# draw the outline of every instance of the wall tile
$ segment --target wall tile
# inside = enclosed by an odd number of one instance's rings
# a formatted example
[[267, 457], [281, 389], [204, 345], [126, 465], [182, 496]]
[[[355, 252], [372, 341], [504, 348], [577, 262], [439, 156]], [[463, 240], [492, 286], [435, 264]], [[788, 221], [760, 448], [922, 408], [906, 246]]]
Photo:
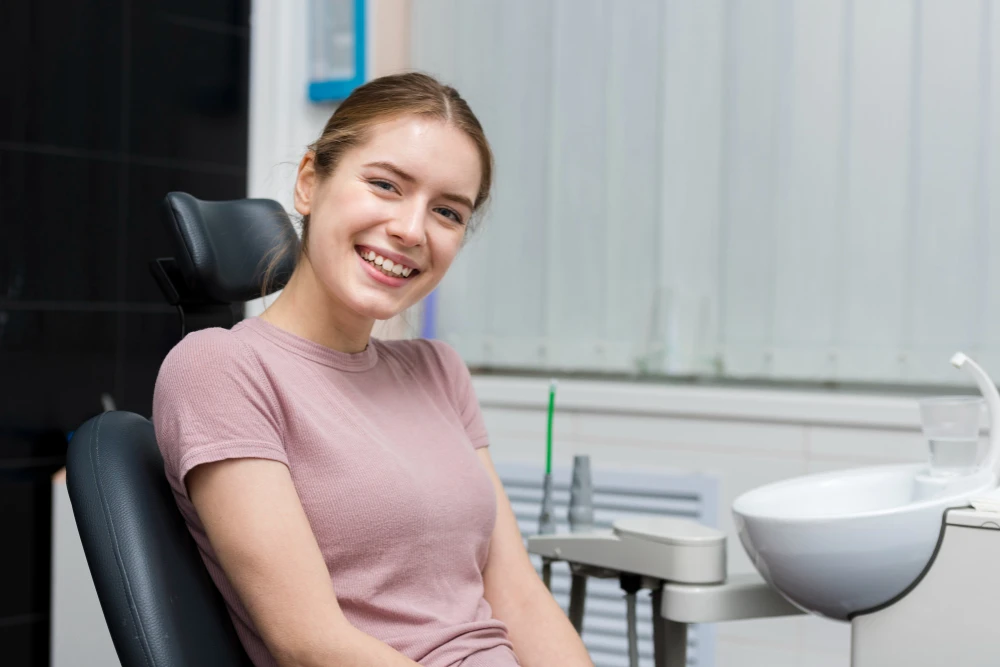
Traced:
[[6, 428], [57, 428], [68, 432], [102, 410], [101, 393], [114, 393], [114, 379], [117, 325], [115, 315], [107, 313], [26, 311], [10, 310], [2, 314], [7, 320], [0, 328], [0, 381], [3, 385], [0, 403], [0, 423]]
[[770, 646], [799, 649], [799, 639], [806, 616], [790, 616], [776, 618], [742, 620], [717, 624], [717, 635], [720, 641], [728, 641], [765, 646]]
[[802, 621], [799, 627], [799, 637], [803, 650], [816, 654], [827, 654], [840, 658], [839, 667], [850, 664], [851, 624], [844, 622], [834, 621], [810, 615], [802, 617]]
[[[527, 463], [539, 465], [544, 465], [545, 459], [545, 442], [535, 437], [529, 438], [504, 434], [499, 434], [489, 427], [489, 418], [487, 418], [487, 426], [490, 436], [490, 454], [494, 461], [501, 461], [515, 463]], [[553, 465], [571, 465], [571, 460], [566, 453], [568, 441], [553, 439]]]
[[3, 652], [3, 666], [8, 667], [42, 667], [48, 665], [49, 645], [48, 623], [46, 617], [42, 619], [5, 623], [0, 618], [0, 646]]
[[246, 173], [249, 70], [249, 37], [245, 34], [205, 30], [187, 23], [171, 20], [163, 13], [136, 12], [131, 19], [132, 42], [144, 44], [142, 49], [133, 49], [128, 99], [129, 119], [128, 152], [132, 155], [190, 164], [204, 162], [233, 167]]
[[246, 196], [246, 179], [244, 174], [224, 174], [149, 166], [131, 165], [129, 171], [129, 195], [127, 205], [127, 240], [128, 250], [125, 257], [125, 299], [130, 302], [142, 302], [166, 305], [165, 299], [150, 273], [148, 262], [154, 258], [177, 255], [174, 240], [168, 232], [164, 221], [163, 200], [169, 191], [183, 191], [202, 199], [215, 200], [238, 199]]
[[7, 2], [0, 13], [0, 61], [11, 64], [3, 69], [4, 104], [0, 104], [0, 142], [29, 143], [61, 148], [116, 152], [121, 146], [122, 54], [122, 0], [89, 0], [85, 2], [66, 2], [59, 0], [33, 0], [29, 2]]
[[576, 419], [576, 438], [581, 441], [596, 439], [600, 441], [619, 440], [668, 445], [677, 448], [710, 449], [735, 453], [798, 456], [804, 453], [805, 441], [803, 427], [791, 424], [767, 424], [748, 422], [729, 422], [721, 420], [675, 418], [629, 415], [580, 413]]
[[926, 444], [921, 433], [917, 430], [912, 431], [812, 426], [808, 432], [808, 455], [811, 460], [864, 460], [873, 463], [912, 462], [920, 461], [926, 454]]
[[64, 301], [115, 301], [117, 291], [116, 280], [117, 235], [120, 183], [120, 168], [114, 162], [0, 150], [0, 285], [0, 299]]
[[844, 667], [850, 663], [850, 624], [821, 618], [810, 615], [766, 619], [756, 619], [717, 624], [717, 636], [720, 642], [726, 642], [734, 646], [755, 646], [776, 648], [786, 652], [792, 650], [801, 652], [799, 661], [792, 664], [813, 666], [831, 658], [838, 667]]
[[843, 458], [834, 460], [822, 459], [817, 460], [811, 458], [807, 460], [806, 467], [807, 474], [814, 474], [844, 470], [873, 465], [872, 460], [864, 460]]
[[133, 11], [161, 17], [166, 19], [187, 20], [196, 25], [203, 24], [205, 30], [218, 29], [225, 27], [249, 27], [250, 0], [218, 0], [211, 2], [200, 0], [146, 0], [135, 5]]
[[[148, 260], [160, 255], [165, 238], [158, 206], [169, 189], [183, 189], [208, 200], [245, 197], [247, 138], [249, 0], [151, 0], [147, 2], [34, 0], [0, 4], [0, 57], [5, 98], [0, 108], [0, 460], [30, 457], [57, 466], [65, 453], [65, 434], [102, 410], [102, 393], [114, 396], [118, 407], [148, 414], [156, 371], [178, 332], [177, 314], [167, 308], [147, 269]], [[49, 509], [23, 489], [25, 470], [0, 469], [0, 529], [9, 539], [0, 550], [0, 662], [6, 667], [42, 667], [49, 663]], [[51, 436], [44, 446], [25, 439], [25, 432]], [[50, 502], [47, 468], [39, 487]], [[146, 301], [136, 308], [120, 301]], [[15, 611], [24, 622], [5, 615]]]
[[[491, 407], [483, 411], [488, 431], [491, 436], [516, 436], [529, 439], [534, 438], [540, 443], [543, 450], [547, 431], [547, 412], [541, 409], [532, 410]], [[571, 438], [576, 430], [575, 424], [576, 414], [565, 411], [561, 412], [557, 409], [554, 415], [553, 424], [553, 440]]]
[[850, 663], [850, 653], [849, 648], [846, 652], [828, 653], [819, 653], [806, 650], [801, 651], [801, 664], [804, 667], [844, 667]]
[[48, 607], [50, 535], [48, 529], [48, 516], [51, 510], [51, 501], [47, 475], [40, 480], [31, 469], [6, 468], [0, 472], [0, 530], [4, 536], [18, 536], [16, 540], [5, 539], [0, 554], [0, 624], [4, 625], [1, 619], [47, 612]]
[[808, 667], [800, 659], [800, 650], [791, 647], [764, 645], [719, 638], [716, 650], [716, 658], [715, 667]]

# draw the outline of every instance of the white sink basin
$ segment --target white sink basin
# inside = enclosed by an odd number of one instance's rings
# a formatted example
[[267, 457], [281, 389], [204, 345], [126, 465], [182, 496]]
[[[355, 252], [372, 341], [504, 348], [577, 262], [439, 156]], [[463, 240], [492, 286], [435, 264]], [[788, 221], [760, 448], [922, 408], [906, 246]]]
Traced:
[[732, 507], [741, 542], [761, 576], [790, 601], [806, 611], [839, 620], [849, 620], [850, 615], [876, 607], [893, 599], [917, 579], [933, 555], [941, 530], [943, 514], [947, 508], [967, 506], [969, 498], [997, 486], [993, 471], [985, 469], [967, 477], [955, 478], [942, 487], [922, 475], [927, 465], [917, 464], [865, 468], [804, 476], [757, 488], [738, 497]]

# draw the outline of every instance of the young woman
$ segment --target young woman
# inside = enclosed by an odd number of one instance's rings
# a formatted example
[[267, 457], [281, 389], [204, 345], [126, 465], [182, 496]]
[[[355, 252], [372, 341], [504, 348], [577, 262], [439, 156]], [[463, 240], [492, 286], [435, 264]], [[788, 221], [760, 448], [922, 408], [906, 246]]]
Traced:
[[211, 329], [189, 334], [165, 359], [156, 384], [153, 421], [177, 503], [225, 600], [238, 633], [255, 665], [321, 666], [538, 667], [592, 665], [582, 643], [532, 568], [508, 501], [490, 459], [483, 421], [465, 364], [451, 347], [436, 341], [380, 341], [369, 337], [375, 321], [391, 318], [426, 296], [445, 275], [491, 189], [492, 155], [480, 124], [458, 92], [425, 75], [412, 73], [381, 78], [360, 87], [340, 105], [299, 165], [293, 201], [304, 222], [297, 267], [278, 299], [261, 315], [226, 329]]

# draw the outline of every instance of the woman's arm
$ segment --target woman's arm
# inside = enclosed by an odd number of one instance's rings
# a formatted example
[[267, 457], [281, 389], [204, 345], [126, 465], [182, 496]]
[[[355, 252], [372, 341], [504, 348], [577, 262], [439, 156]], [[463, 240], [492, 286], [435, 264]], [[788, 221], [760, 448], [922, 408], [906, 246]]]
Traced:
[[522, 667], [549, 667], [556, 664], [565, 667], [592, 667], [592, 662], [579, 636], [539, 577], [529, 559], [511, 506], [490, 458], [487, 448], [479, 448], [477, 452], [493, 482], [497, 498], [497, 516], [484, 575], [485, 596], [493, 610], [494, 617], [506, 624], [515, 650]]
[[383, 643], [349, 625], [338, 603], [326, 566], [285, 464], [264, 459], [233, 459], [197, 466], [186, 476], [189, 495], [225, 573], [242, 601], [270, 652], [282, 667], [338, 666], [343, 667], [382, 665], [389, 667], [411, 667], [417, 664]]

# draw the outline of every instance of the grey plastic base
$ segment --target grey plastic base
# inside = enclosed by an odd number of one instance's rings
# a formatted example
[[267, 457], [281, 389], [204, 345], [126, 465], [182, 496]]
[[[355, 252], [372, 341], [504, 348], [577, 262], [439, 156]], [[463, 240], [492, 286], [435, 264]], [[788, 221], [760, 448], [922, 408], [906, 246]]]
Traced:
[[707, 623], [797, 615], [806, 613], [785, 599], [772, 588], [756, 573], [730, 575], [724, 583], [711, 585], [696, 585], [672, 583], [665, 583], [661, 615], [668, 620], [686, 623]]
[[967, 667], [994, 667], [1000, 663], [1000, 643], [996, 637], [1000, 605], [1000, 516], [970, 510], [949, 511], [939, 551], [922, 578], [905, 596], [880, 611], [855, 617], [852, 622], [851, 667], [883, 667], [887, 665], [905, 665], [909, 667], [937, 667], [944, 665]]
[[721, 583], [726, 577], [725, 538], [723, 533], [688, 520], [665, 518], [618, 522], [612, 531], [531, 536], [528, 540], [529, 552], [546, 558], [654, 578], [658, 580], [698, 584]]

